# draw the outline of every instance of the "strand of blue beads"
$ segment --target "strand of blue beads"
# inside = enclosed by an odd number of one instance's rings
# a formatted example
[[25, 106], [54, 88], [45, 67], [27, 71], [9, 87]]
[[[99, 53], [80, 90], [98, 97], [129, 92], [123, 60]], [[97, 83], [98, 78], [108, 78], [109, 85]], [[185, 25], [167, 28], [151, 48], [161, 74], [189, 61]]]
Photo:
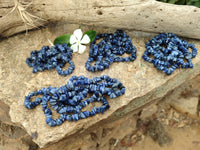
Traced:
[[[27, 58], [26, 60], [26, 64], [27, 62], [28, 66], [33, 67], [33, 73], [35, 73], [39, 71], [50, 70], [54, 68], [55, 68], [59, 75], [64, 75], [64, 76], [72, 73], [75, 68], [75, 66], [73, 62], [71, 61], [72, 57], [73, 50], [68, 47], [67, 44], [56, 44], [56, 45], [51, 47], [47, 46], [43, 46], [41, 50], [37, 51], [32, 51], [31, 54], [30, 58]], [[69, 63], [70, 65], [68, 69], [68, 70], [63, 71], [62, 69], [66, 63]]]
[[[113, 79], [105, 75], [100, 76], [102, 77], [95, 77], [91, 79], [87, 78], [83, 76], [72, 76], [66, 85], [59, 88], [55, 87], [41, 88], [43, 89], [28, 94], [25, 98], [24, 104], [26, 108], [31, 109], [35, 108], [38, 104], [42, 105], [42, 108], [46, 117], [46, 122], [49, 126], [53, 126], [60, 125], [65, 121], [76, 121], [80, 119], [84, 119], [88, 117], [96, 115], [98, 113], [104, 113], [110, 107], [108, 102], [105, 97], [107, 95], [112, 99], [122, 95], [125, 93], [125, 88], [121, 82], [117, 79], [113, 78]], [[92, 102], [101, 102], [103, 106], [97, 107], [93, 107], [92, 111], [80, 111]], [[58, 113], [60, 114], [59, 118], [55, 120], [52, 117], [52, 112], [50, 107], [54, 109]], [[30, 98], [38, 95], [43, 95], [42, 98], [37, 97], [32, 103]], [[90, 92], [93, 95], [89, 98], [86, 98]]]
[[[146, 44], [146, 51], [144, 52], [143, 59], [148, 62], [153, 63], [154, 65], [157, 69], [162, 71], [168, 75], [172, 74], [175, 70], [175, 69], [182, 68], [193, 68], [193, 64], [191, 59], [196, 57], [197, 53], [197, 49], [196, 49], [194, 44], [190, 44], [186, 41], [178, 38], [175, 34], [171, 33], [162, 33], [155, 37], [147, 43]], [[191, 48], [192, 52], [189, 52], [189, 48]]]
[[[95, 38], [95, 40], [91, 43], [89, 51], [89, 57], [85, 65], [86, 69], [91, 72], [102, 71], [109, 67], [113, 62], [127, 62], [134, 61], [136, 58], [136, 49], [132, 44], [132, 42], [129, 36], [125, 34], [122, 30], [118, 30], [113, 34], [108, 34], [106, 33], [97, 35]], [[125, 58], [121, 57], [124, 53], [130, 54], [130, 56]], [[96, 41], [100, 39], [103, 38], [97, 45], [96, 42]], [[95, 65], [93, 66], [90, 64], [94, 61], [95, 61]]]

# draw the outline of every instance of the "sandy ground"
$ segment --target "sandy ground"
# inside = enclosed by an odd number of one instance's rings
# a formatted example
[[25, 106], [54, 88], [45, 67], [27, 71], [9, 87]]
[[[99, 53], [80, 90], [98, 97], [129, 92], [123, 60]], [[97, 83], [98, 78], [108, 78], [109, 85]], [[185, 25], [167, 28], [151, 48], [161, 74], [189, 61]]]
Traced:
[[150, 138], [151, 137], [146, 137], [142, 142], [135, 145], [135, 146], [123, 148], [122, 146], [122, 149], [133, 150], [199, 150], [200, 148], [200, 127], [194, 127], [190, 126], [192, 127], [182, 128], [169, 128], [168, 131], [169, 135], [173, 138], [173, 142], [167, 145], [161, 146]]

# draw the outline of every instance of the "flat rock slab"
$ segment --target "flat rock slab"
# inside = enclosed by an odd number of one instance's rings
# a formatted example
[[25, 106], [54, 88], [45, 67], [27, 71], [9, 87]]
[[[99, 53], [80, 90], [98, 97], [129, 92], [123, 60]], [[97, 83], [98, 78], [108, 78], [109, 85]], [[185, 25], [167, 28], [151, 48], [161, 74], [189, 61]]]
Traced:
[[[48, 28], [30, 32], [27, 35], [23, 34], [15, 36], [0, 42], [0, 100], [9, 105], [10, 107], [10, 114], [11, 120], [19, 125], [24, 127], [27, 132], [31, 135], [38, 135], [33, 137], [33, 141], [41, 147], [45, 147], [48, 144], [56, 142], [72, 134], [82, 132], [86, 129], [102, 121], [116, 119], [149, 103], [164, 96], [169, 91], [186, 81], [194, 77], [199, 73], [200, 67], [200, 55], [193, 59], [194, 69], [180, 69], [175, 71], [172, 75], [168, 76], [154, 68], [152, 64], [145, 62], [141, 57], [145, 50], [145, 43], [152, 37], [137, 37], [131, 36], [133, 43], [137, 49], [137, 58], [134, 62], [122, 63], [115, 63], [110, 66], [110, 68], [104, 71], [95, 73], [88, 72], [85, 68], [85, 63], [88, 57], [88, 49], [83, 55], [73, 54], [73, 60], [76, 68], [72, 74], [65, 77], [58, 75], [55, 69], [34, 74], [32, 72], [32, 68], [28, 67], [25, 61], [28, 56], [29, 58], [31, 50], [39, 50], [44, 45], [49, 45], [46, 38], [54, 39], [55, 37], [64, 33], [72, 33], [77, 26], [70, 26], [63, 25], [63, 26]], [[83, 75], [90, 78], [103, 75], [108, 75], [113, 78], [117, 78], [126, 86], [126, 94], [115, 99], [109, 99], [110, 109], [103, 114], [99, 114], [93, 117], [75, 122], [65, 122], [60, 126], [54, 127], [50, 127], [46, 124], [44, 115], [41, 106], [37, 106], [35, 109], [31, 110], [26, 109], [23, 104], [24, 98], [28, 93], [48, 86], [59, 87], [66, 84], [68, 80], [73, 75], [77, 75], [75, 76]], [[188, 40], [190, 42], [194, 42], [199, 50], [200, 48], [200, 41]], [[86, 31], [86, 28], [82, 27], [83, 31]], [[106, 32], [106, 30], [101, 29], [102, 32]]]

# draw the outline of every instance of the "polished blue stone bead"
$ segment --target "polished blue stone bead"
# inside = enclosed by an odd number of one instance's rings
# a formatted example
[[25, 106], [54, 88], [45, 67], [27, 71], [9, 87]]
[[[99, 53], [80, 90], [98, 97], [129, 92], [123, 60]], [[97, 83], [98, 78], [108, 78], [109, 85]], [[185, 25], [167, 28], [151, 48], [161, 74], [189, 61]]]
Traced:
[[52, 105], [56, 105], [57, 104], [57, 100], [53, 99], [50, 99], [49, 103]]
[[66, 109], [67, 113], [70, 113], [74, 111], [73, 107], [69, 106], [65, 106], [67, 107], [67, 111]]
[[47, 104], [43, 104], [42, 107], [43, 111], [47, 108]]
[[50, 121], [52, 122], [46, 123], [50, 126], [52, 126], [52, 127], [57, 125], [56, 121], [54, 120]]
[[62, 114], [67, 112], [67, 107], [65, 107], [61, 108], [58, 112], [58, 113]]
[[56, 88], [50, 88], [50, 93], [52, 94], [56, 94], [58, 89]]
[[24, 105], [29, 109], [33, 109], [34, 108], [31, 104], [31, 102], [24, 102]]
[[66, 116], [64, 119], [64, 114], [61, 114], [59, 118], [59, 119], [61, 122], [61, 124], [66, 120]]
[[96, 109], [96, 113], [100, 113], [101, 110], [100, 107], [97, 107]]
[[63, 122], [61, 119], [56, 119], [56, 125], [61, 125]]
[[87, 117], [91, 116], [90, 115], [89, 111], [83, 111], [82, 113]]
[[72, 116], [71, 115], [67, 115], [66, 118], [66, 120], [71, 121], [72, 121]]
[[89, 112], [90, 116], [94, 116], [96, 113], [92, 110], [93, 111]]
[[69, 90], [74, 88], [74, 86], [73, 82], [71, 82], [69, 81], [66, 86], [68, 88], [66, 89], [70, 89]]
[[60, 118], [64, 120], [63, 121], [67, 120], [67, 115], [65, 114], [61, 114]]
[[47, 109], [44, 110], [45, 115], [52, 115], [52, 114], [51, 110], [47, 108]]
[[77, 104], [76, 103], [74, 100], [69, 100], [69, 102], [68, 100], [69, 104], [73, 106]]
[[164, 71], [167, 75], [170, 75], [172, 73], [170, 69], [165, 68]]
[[110, 96], [111, 99], [118, 97], [117, 96], [115, 93], [111, 93]]
[[192, 54], [191, 53], [187, 53], [185, 56], [186, 59], [191, 59], [192, 58]]
[[67, 96], [64, 94], [62, 94], [59, 98], [60, 101], [64, 101], [67, 100]]
[[193, 64], [192, 61], [189, 61], [188, 64], [188, 68], [193, 68]]
[[118, 89], [115, 93], [115, 94], [117, 97], [122, 95], [121, 91], [119, 90]]
[[73, 121], [75, 121], [79, 120], [78, 115], [79, 114], [73, 114], [72, 117]]
[[100, 111], [103, 115], [106, 110], [105, 109], [101, 107], [100, 110]]
[[125, 92], [125, 88], [123, 88], [120, 90], [123, 95]]
[[51, 117], [47, 117], [46, 119], [46, 123], [49, 124], [53, 119]]
[[85, 119], [86, 117], [82, 111], [79, 115], [80, 120], [81, 119]]

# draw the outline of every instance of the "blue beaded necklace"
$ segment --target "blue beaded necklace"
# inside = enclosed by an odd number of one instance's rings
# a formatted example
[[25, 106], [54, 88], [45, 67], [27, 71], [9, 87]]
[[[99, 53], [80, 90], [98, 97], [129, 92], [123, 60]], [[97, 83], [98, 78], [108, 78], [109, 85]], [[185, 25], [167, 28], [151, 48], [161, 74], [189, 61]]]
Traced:
[[[91, 79], [87, 78], [83, 76], [72, 76], [66, 85], [59, 88], [55, 87], [41, 88], [43, 89], [28, 94], [25, 98], [24, 104], [26, 108], [31, 109], [35, 108], [36, 106], [40, 104], [46, 117], [46, 122], [49, 126], [53, 126], [60, 125], [65, 121], [76, 121], [80, 119], [84, 119], [88, 117], [96, 115], [98, 113], [104, 113], [110, 107], [108, 102], [105, 97], [107, 95], [112, 99], [122, 95], [125, 93], [125, 88], [122, 83], [118, 81], [118, 79], [113, 78], [113, 79], [105, 75], [100, 76], [102, 77], [95, 77]], [[103, 106], [97, 107], [93, 107], [92, 111], [81, 111], [84, 107], [88, 105], [93, 102], [101, 102]], [[52, 117], [52, 112], [48, 106], [48, 105], [52, 107], [57, 113], [61, 114], [59, 118], [55, 120]], [[43, 95], [42, 98], [37, 97], [32, 103], [30, 98], [38, 95]], [[86, 98], [90, 92], [93, 94], [90, 98]]]
[[[91, 44], [89, 51], [89, 57], [85, 65], [86, 69], [93, 72], [98, 71], [102, 71], [109, 67], [113, 62], [127, 62], [134, 61], [136, 58], [136, 49], [132, 44], [132, 42], [129, 36], [125, 34], [122, 30], [118, 30], [113, 34], [100, 34], [96, 36], [94, 41]], [[55, 44], [57, 45], [51, 47], [47, 46], [43, 46], [41, 50], [37, 51], [32, 51], [31, 53], [31, 57], [26, 59], [26, 63], [31, 67], [33, 67], [33, 73], [35, 73], [39, 71], [50, 70], [54, 68], [55, 68], [59, 75], [61, 75], [65, 76], [71, 74], [75, 68], [74, 64], [71, 60], [73, 51], [66, 45], [68, 44]], [[62, 69], [66, 63], [70, 64], [68, 70], [64, 71]], [[116, 55], [122, 55], [125, 53], [132, 55], [124, 58]], [[92, 61], [96, 61], [95, 66], [91, 66]], [[95, 44], [97, 40], [102, 39], [100, 38], [104, 38], [97, 44]]]
[[[39, 71], [48, 70], [55, 68], [59, 75], [63, 75], [65, 76], [72, 73], [75, 68], [75, 66], [73, 62], [71, 60], [73, 51], [66, 45], [68, 44], [56, 44], [56, 45], [51, 47], [47, 46], [43, 46], [41, 50], [37, 51], [32, 51], [31, 53], [31, 57], [26, 59], [26, 63], [31, 67], [33, 67], [33, 73], [35, 73]], [[62, 69], [66, 63], [69, 63], [70, 65], [68, 69], [68, 70], [63, 71]]]
[[[104, 33], [106, 34], [100, 34], [96, 36], [94, 41], [91, 43], [89, 51], [89, 57], [85, 65], [86, 69], [91, 72], [102, 71], [109, 67], [113, 62], [127, 62], [134, 61], [136, 58], [136, 49], [132, 44], [132, 42], [129, 36], [125, 34], [122, 30], [117, 30], [114, 34], [110, 34]], [[122, 55], [125, 53], [132, 55], [130, 56], [125, 58], [117, 56], [118, 55]], [[100, 38], [104, 38], [97, 44], [95, 44], [97, 40], [102, 39]], [[93, 66], [90, 64], [94, 61], [96, 61], [94, 66]]]
[[[175, 34], [171, 33], [162, 33], [155, 37], [147, 43], [146, 44], [146, 51], [145, 51], [143, 56], [142, 56], [144, 60], [154, 64], [154, 65], [157, 69], [162, 71], [168, 75], [172, 74], [175, 70], [181, 67], [182, 68], [193, 68], [193, 66], [191, 58], [195, 58], [197, 54], [197, 49], [196, 49], [194, 44], [190, 44], [186, 41], [178, 38]], [[187, 49], [191, 48], [192, 49], [192, 53]]]

